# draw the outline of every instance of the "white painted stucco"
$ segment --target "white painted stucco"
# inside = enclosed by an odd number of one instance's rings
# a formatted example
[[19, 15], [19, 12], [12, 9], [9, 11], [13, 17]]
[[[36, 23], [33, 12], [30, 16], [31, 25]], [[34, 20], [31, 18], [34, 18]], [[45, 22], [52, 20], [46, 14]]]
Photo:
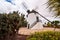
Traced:
[[30, 24], [30, 27], [36, 20], [36, 15], [33, 13], [32, 13], [28, 15], [27, 20], [28, 24]]

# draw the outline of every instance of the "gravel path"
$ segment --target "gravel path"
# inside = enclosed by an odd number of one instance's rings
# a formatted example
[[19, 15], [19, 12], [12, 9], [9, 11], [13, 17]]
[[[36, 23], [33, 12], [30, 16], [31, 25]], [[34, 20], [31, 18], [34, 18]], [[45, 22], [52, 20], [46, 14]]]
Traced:
[[[32, 29], [28, 29], [25, 27], [21, 27], [23, 28], [19, 28], [21, 29], [17, 32], [20, 34], [25, 35], [29, 35], [36, 32], [47, 31], [54, 31], [54, 28], [51, 28], [45, 27], [42, 29], [37, 30], [36, 28], [36, 30]], [[55, 31], [60, 31], [60, 29], [56, 28]]]

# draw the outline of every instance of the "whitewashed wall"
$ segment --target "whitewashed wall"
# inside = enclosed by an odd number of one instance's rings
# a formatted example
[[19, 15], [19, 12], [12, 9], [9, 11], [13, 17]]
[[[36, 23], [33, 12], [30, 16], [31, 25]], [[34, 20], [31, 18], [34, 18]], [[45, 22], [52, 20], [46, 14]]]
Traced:
[[32, 14], [29, 14], [27, 18], [28, 24], [32, 25], [36, 20], [36, 15], [34, 13], [30, 13]]

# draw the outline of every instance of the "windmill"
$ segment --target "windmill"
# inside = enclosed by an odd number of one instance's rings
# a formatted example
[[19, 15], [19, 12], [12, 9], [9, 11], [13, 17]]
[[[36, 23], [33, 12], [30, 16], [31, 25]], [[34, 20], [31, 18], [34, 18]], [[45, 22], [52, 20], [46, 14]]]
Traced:
[[[29, 14], [34, 13], [36, 15], [37, 14], [49, 22], [52, 22], [46, 18], [38, 12], [36, 10], [38, 7], [36, 7], [35, 9], [32, 9], [32, 11], [29, 10], [25, 2], [22, 3], [23, 7], [24, 7], [27, 13], [28, 13], [27, 18]], [[39, 17], [38, 16], [36, 16], [37, 21], [34, 22], [31, 26], [34, 26], [38, 22], [39, 22]], [[41, 24], [41, 23], [40, 24]], [[41, 26], [42, 26], [42, 25]]]
[[30, 11], [26, 5], [26, 3], [24, 1], [22, 4], [23, 6], [26, 10], [28, 14], [27, 16], [31, 13], [36, 13], [46, 20], [50, 22], [52, 21], [49, 20], [38, 12], [34, 10], [38, 9], [38, 7], [37, 7], [31, 11]]

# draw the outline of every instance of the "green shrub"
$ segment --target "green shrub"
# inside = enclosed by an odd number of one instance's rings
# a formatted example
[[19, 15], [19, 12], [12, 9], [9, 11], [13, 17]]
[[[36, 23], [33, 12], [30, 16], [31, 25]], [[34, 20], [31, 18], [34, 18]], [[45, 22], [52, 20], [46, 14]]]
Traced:
[[28, 40], [60, 40], [60, 32], [54, 31], [47, 31], [45, 32], [37, 32], [34, 34], [30, 35], [27, 39]]
[[[18, 30], [19, 28], [18, 23], [19, 25], [20, 18], [19, 14], [16, 12], [12, 12], [14, 13], [4, 14], [0, 14], [0, 40], [6, 40], [10, 39], [10, 37], [14, 35], [15, 37], [16, 32], [18, 31], [17, 28]], [[17, 30], [17, 31], [15, 31], [16, 29]]]
[[24, 16], [26, 15], [22, 14], [21, 13], [20, 20], [20, 26], [23, 27], [27, 27], [27, 21]]
[[45, 23], [44, 27], [46, 25], [48, 27], [60, 28], [60, 21], [56, 20], [54, 21]]
[[48, 27], [51, 27], [51, 23], [49, 21], [47, 24]]
[[[13, 13], [5, 14], [0, 14], [0, 40], [10, 40], [14, 39], [16, 34], [17, 34], [20, 27], [22, 26], [26, 26], [27, 24], [27, 22], [22, 14], [21, 17], [18, 12], [17, 10], [17, 12], [13, 11]], [[25, 25], [20, 25], [23, 24]]]
[[60, 21], [54, 20], [56, 21], [52, 21], [51, 24], [54, 24], [56, 28], [59, 28], [58, 25], [59, 27], [58, 23], [59, 25]]

